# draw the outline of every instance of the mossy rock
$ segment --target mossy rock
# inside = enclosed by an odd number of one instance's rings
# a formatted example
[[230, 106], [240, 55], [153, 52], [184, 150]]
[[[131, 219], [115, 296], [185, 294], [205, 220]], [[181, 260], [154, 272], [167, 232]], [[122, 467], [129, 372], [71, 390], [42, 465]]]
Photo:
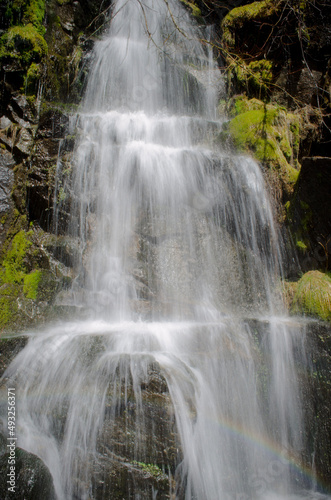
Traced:
[[297, 314], [303, 314], [310, 316], [317, 317], [325, 321], [331, 321], [331, 277], [329, 273], [323, 273], [319, 271], [310, 271], [305, 273], [297, 283], [291, 285], [293, 289], [293, 299], [291, 307], [291, 312]]
[[35, 236], [32, 230], [26, 231], [22, 228], [6, 243], [6, 247], [0, 269], [0, 328], [6, 331], [21, 330], [43, 318], [47, 311], [45, 310], [52, 301], [60, 285], [60, 281], [51, 271], [47, 269], [48, 261], [41, 252], [34, 240]]
[[204, 24], [204, 22], [203, 17], [202, 17], [200, 8], [197, 6], [195, 2], [191, 2], [187, 0], [180, 0], [182, 4], [184, 4], [186, 8], [188, 8], [194, 18], [200, 23]]
[[248, 100], [243, 95], [232, 101], [229, 111], [232, 119], [224, 125], [223, 138], [230, 136], [236, 148], [241, 151], [251, 152], [260, 163], [279, 172], [283, 186], [287, 192], [291, 192], [299, 174], [298, 168], [299, 117], [276, 105], [267, 104], [257, 99]]
[[36, 67], [29, 68], [32, 63], [37, 63], [41, 62], [48, 52], [48, 47], [46, 42], [42, 35], [38, 31], [33, 24], [30, 23], [25, 26], [14, 26], [4, 33], [0, 39], [0, 60], [2, 64], [14, 61], [23, 69], [27, 71], [30, 69], [32, 73]]
[[236, 92], [246, 92], [250, 97], [267, 98], [271, 93], [271, 86], [274, 77], [273, 72], [273, 62], [266, 59], [259, 59], [254, 61], [246, 62], [238, 56], [228, 59], [227, 74], [229, 90], [235, 88]]
[[254, 20], [267, 18], [274, 14], [279, 10], [280, 6], [283, 2], [282, 1], [266, 0], [258, 1], [232, 9], [225, 17], [222, 22], [222, 32], [223, 30], [222, 42], [229, 48], [234, 48], [236, 43], [236, 35], [246, 22]]
[[25, 25], [31, 23], [37, 30], [43, 36], [45, 29], [43, 25], [43, 21], [45, 16], [46, 4], [46, 0], [13, 0], [15, 1], [8, 2], [5, 14], [10, 26], [21, 25], [21, 24]]

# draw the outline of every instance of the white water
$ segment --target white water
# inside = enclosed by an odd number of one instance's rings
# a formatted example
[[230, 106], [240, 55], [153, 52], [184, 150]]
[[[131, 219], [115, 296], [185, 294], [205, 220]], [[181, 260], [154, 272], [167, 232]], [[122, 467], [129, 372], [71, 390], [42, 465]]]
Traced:
[[[120, 406], [136, 408], [134, 461], [149, 462], [155, 457], [145, 450], [146, 425], [141, 387], [148, 382], [150, 366], [157, 366], [167, 383], [179, 438], [179, 463], [171, 498], [191, 500], [267, 500], [319, 498], [318, 494], [304, 492], [301, 468], [302, 428], [301, 404], [295, 364], [305, 359], [300, 329], [286, 320], [276, 288], [281, 270], [280, 255], [270, 202], [259, 167], [251, 158], [230, 155], [216, 147], [220, 121], [215, 111], [222, 80], [209, 51], [198, 41], [201, 36], [182, 7], [171, 0], [117, 0], [109, 33], [97, 44], [83, 109], [79, 116], [72, 198], [70, 236], [80, 240], [80, 257], [76, 264], [76, 279], [71, 290], [61, 300], [84, 310], [88, 319], [50, 326], [43, 334], [33, 334], [28, 345], [13, 362], [6, 375], [17, 388], [19, 445], [41, 457], [52, 472], [58, 499], [95, 498], [92, 486], [93, 464], [99, 458], [106, 425], [114, 425]], [[250, 327], [247, 318], [260, 318], [265, 327], [262, 333]], [[153, 493], [146, 489], [145, 498], [166, 498]]]

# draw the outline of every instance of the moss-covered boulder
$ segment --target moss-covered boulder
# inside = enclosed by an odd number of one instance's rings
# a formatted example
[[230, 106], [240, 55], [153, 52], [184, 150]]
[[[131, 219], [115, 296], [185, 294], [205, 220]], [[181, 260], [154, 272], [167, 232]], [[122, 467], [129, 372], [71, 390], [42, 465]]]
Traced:
[[224, 124], [222, 138], [231, 138], [237, 150], [249, 152], [254, 155], [257, 160], [269, 170], [272, 178], [276, 179], [280, 178], [282, 188], [287, 195], [291, 192], [299, 174], [298, 152], [299, 146], [300, 117], [287, 112], [285, 108], [263, 102], [257, 99], [248, 99], [243, 96], [239, 96], [231, 101], [229, 109], [231, 119]]
[[316, 317], [325, 321], [331, 321], [331, 278], [330, 274], [317, 271], [309, 271], [302, 276], [298, 282], [287, 283], [286, 287], [289, 298], [291, 312], [295, 314], [303, 314], [309, 316]]

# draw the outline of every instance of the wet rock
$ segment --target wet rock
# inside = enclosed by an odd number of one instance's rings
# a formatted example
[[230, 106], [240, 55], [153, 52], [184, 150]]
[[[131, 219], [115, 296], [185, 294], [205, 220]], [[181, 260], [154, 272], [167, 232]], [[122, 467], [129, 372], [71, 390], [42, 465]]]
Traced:
[[317, 472], [319, 480], [323, 485], [331, 485], [331, 450], [330, 446], [331, 440], [331, 382], [330, 378], [331, 368], [331, 327], [324, 322], [310, 322], [306, 327], [307, 349], [307, 355], [310, 369], [305, 374], [302, 378], [303, 388], [303, 400], [306, 424], [306, 443], [305, 456], [308, 463], [313, 462]]
[[0, 377], [2, 377], [5, 371], [11, 362], [16, 356], [25, 346], [29, 338], [21, 336], [23, 337], [12, 337], [2, 338], [0, 341]]
[[128, 383], [126, 395], [123, 388], [120, 405], [115, 412], [111, 405], [113, 393], [109, 392], [106, 407], [104, 424], [97, 447], [99, 454], [93, 466], [93, 491], [96, 499], [101, 499], [109, 498], [120, 499], [124, 498], [135, 499], [138, 494], [143, 498], [152, 498], [157, 490], [157, 498], [164, 500], [169, 499], [174, 492], [175, 484], [173, 478], [180, 459], [180, 450], [175, 422], [174, 411], [166, 382], [160, 371], [159, 366], [155, 363], [150, 365], [145, 380], [140, 382], [141, 402], [134, 399], [132, 382]]
[[7, 483], [9, 468], [8, 460], [10, 455], [7, 452], [0, 457], [0, 468], [1, 472], [0, 487], [1, 500], [11, 500], [15, 497], [15, 500], [32, 500], [41, 499], [56, 500], [52, 477], [48, 469], [42, 461], [36, 456], [20, 448], [16, 448], [15, 453], [15, 484], [14, 492], [8, 490], [9, 485]]
[[15, 142], [15, 147], [16, 153], [28, 157], [31, 152], [34, 140], [32, 134], [29, 130], [25, 128], [21, 128], [21, 129], [18, 135], [17, 142]]
[[0, 150], [0, 215], [3, 215], [10, 207], [10, 195], [14, 180], [14, 174], [12, 170], [14, 165], [14, 161], [12, 155], [8, 152]]
[[11, 198], [11, 192], [13, 187], [14, 181], [14, 175], [13, 168], [15, 164], [12, 154], [4, 150], [0, 149], [0, 244], [3, 244], [6, 236], [6, 231], [9, 226], [12, 212], [13, 208], [13, 204]]

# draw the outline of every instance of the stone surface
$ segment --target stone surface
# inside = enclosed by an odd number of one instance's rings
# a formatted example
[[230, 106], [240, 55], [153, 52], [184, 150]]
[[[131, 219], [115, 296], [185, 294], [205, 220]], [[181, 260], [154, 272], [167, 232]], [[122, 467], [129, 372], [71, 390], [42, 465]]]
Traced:
[[35, 500], [39, 499], [56, 500], [52, 477], [49, 471], [43, 462], [38, 457], [19, 448], [16, 448], [15, 453], [16, 458], [15, 462], [15, 482], [16, 486], [14, 491], [9, 491], [7, 482], [9, 469], [8, 461], [10, 457], [8, 453], [3, 454], [0, 458], [0, 494], [2, 500], [11, 500], [15, 497], [15, 500]]
[[308, 157], [303, 159], [302, 166], [297, 183], [293, 199], [290, 205], [290, 218], [293, 231], [299, 241], [303, 241], [306, 248], [299, 254], [301, 267], [304, 272], [310, 269], [320, 269], [326, 271], [331, 269], [331, 261], [330, 257], [331, 249], [331, 207], [330, 203], [331, 183], [331, 158], [325, 157]]

